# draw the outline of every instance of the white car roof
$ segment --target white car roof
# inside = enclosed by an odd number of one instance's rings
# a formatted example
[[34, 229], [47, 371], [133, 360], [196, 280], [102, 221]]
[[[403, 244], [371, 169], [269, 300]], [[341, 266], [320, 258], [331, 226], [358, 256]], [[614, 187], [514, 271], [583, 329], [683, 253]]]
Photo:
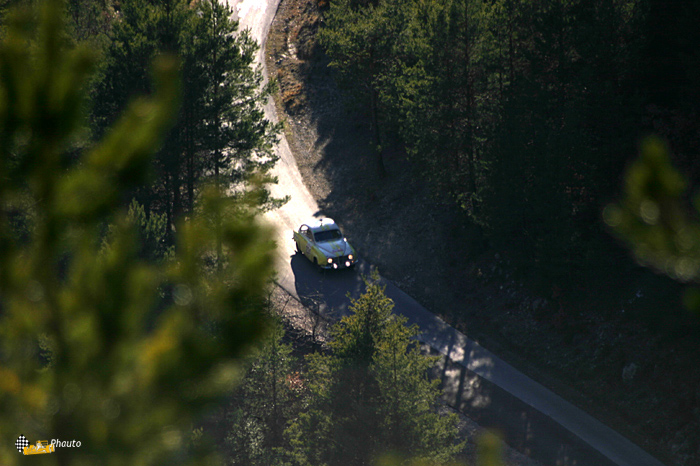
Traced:
[[319, 219], [314, 219], [304, 224], [309, 227], [312, 232], [324, 231], [328, 230], [339, 229], [339, 228], [336, 224], [333, 219], [327, 218], [323, 218]]

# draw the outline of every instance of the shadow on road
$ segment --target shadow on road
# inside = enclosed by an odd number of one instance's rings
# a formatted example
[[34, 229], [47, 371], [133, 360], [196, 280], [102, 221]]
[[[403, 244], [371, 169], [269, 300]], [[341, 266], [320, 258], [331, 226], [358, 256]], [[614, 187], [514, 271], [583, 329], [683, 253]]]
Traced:
[[[484, 427], [491, 428], [500, 433], [509, 445], [546, 465], [559, 466], [612, 466], [611, 462], [550, 418], [488, 380], [492, 378], [509, 377], [495, 367], [490, 353], [474, 342], [467, 339], [423, 308], [419, 304], [388, 281], [382, 280], [386, 286], [386, 293], [395, 303], [394, 313], [407, 316], [409, 325], [416, 323], [422, 331], [419, 340], [423, 343], [441, 350], [431, 349], [432, 354], [443, 354], [432, 375], [440, 380], [446, 402]], [[302, 303], [327, 320], [334, 321], [349, 313], [350, 297], [357, 298], [364, 290], [362, 275], [370, 275], [369, 265], [361, 261], [354, 269], [328, 271], [319, 269], [300, 253], [290, 256], [296, 291]]]
[[291, 267], [294, 278], [294, 284], [297, 295], [303, 304], [330, 319], [336, 319], [349, 314], [350, 299], [347, 295], [357, 298], [364, 289], [362, 278], [365, 268], [363, 263], [357, 264], [355, 268], [336, 270], [325, 270], [318, 268], [300, 253], [295, 253], [291, 258]]
[[[529, 457], [536, 459], [545, 465], [560, 466], [615, 466], [612, 462], [597, 452], [576, 436], [567, 431], [550, 418], [461, 365], [449, 360], [443, 356], [437, 366], [433, 368], [431, 376], [440, 379], [443, 392], [443, 399], [450, 405], [476, 422], [481, 426], [498, 432], [507, 444]], [[433, 349], [432, 354], [437, 354]]]

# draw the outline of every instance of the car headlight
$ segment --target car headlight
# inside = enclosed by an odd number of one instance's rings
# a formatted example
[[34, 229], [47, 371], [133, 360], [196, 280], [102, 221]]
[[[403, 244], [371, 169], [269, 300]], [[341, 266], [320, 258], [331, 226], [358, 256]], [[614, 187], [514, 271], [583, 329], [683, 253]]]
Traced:
[[349, 254], [348, 257], [349, 260], [353, 260], [353, 258], [354, 258], [352, 254]]
[[328, 264], [330, 264], [334, 261], [333, 260], [332, 258], [328, 258], [327, 261]]

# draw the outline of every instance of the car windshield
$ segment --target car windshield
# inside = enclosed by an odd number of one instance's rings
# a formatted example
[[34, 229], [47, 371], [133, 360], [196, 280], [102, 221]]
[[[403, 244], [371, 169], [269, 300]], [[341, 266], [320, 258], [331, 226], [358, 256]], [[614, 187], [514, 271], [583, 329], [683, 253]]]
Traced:
[[339, 229], [332, 229], [330, 230], [320, 231], [314, 233], [314, 237], [316, 242], [325, 242], [334, 241], [342, 238], [342, 235]]

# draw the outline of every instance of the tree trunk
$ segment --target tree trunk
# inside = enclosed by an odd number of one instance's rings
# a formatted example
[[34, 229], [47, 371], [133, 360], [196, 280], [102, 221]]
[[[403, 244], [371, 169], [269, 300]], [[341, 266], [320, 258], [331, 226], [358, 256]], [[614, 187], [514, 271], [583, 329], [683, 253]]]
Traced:
[[373, 88], [370, 93], [371, 99], [371, 106], [372, 124], [374, 135], [375, 149], [377, 153], [377, 166], [379, 177], [384, 179], [387, 175], [387, 172], [384, 161], [384, 150], [381, 132], [379, 125], [378, 106], [378, 92]]
[[[179, 219], [182, 211], [181, 188], [181, 182], [180, 177], [178, 173], [174, 173], [173, 176], [173, 220], [176, 221]], [[175, 165], [175, 167], [180, 167], [179, 161]]]
[[[222, 258], [223, 254], [222, 247], [222, 238], [221, 213], [219, 209], [217, 209], [215, 222], [216, 226], [217, 270], [222, 271]], [[217, 148], [214, 155], [214, 164], [215, 178], [216, 194], [218, 197], [222, 197], [220, 178], [220, 167], [222, 159], [221, 149], [218, 149], [220, 141], [216, 140], [215, 144]], [[215, 131], [217, 136], [221, 125], [220, 118], [217, 106], [217, 110], [215, 114]], [[214, 47], [212, 59], [212, 71], [215, 69], [217, 61], [217, 49]], [[214, 86], [213, 91], [213, 98], [214, 104], [218, 106], [218, 86]]]
[[[215, 214], [215, 226], [217, 254], [216, 258], [217, 262], [217, 270], [220, 271], [222, 270], [222, 258], [223, 254], [222, 247], [222, 237], [221, 214], [220, 210], [217, 207]], [[216, 195], [220, 197], [221, 195], [221, 190], [219, 178], [219, 155], [218, 150], [215, 161], [215, 179]]]
[[277, 385], [278, 379], [278, 369], [277, 365], [279, 357], [277, 345], [277, 340], [273, 338], [272, 341], [273, 348], [272, 355], [272, 366], [271, 370], [272, 384], [272, 406], [273, 410], [272, 431], [272, 444], [276, 446], [281, 444], [281, 433], [279, 427], [280, 414], [279, 410], [278, 389]]
[[195, 162], [194, 138], [191, 129], [195, 124], [191, 109], [190, 107], [186, 119], [190, 123], [186, 124], [187, 132], [187, 147], [186, 151], [187, 169], [187, 181], [188, 203], [188, 209], [189, 215], [193, 215], [194, 203], [194, 187], [196, 174], [195, 173]]
[[166, 213], [167, 237], [168, 244], [172, 244], [174, 219], [173, 216], [173, 203], [171, 200], [171, 181], [170, 176], [166, 171], [165, 176], [166, 180], [165, 185], [165, 199], [166, 203], [165, 208]]
[[476, 182], [475, 165], [473, 145], [473, 124], [472, 120], [474, 101], [474, 89], [471, 70], [471, 46], [469, 26], [470, 26], [470, 18], [468, 8], [469, 2], [465, 0], [464, 9], [465, 18], [464, 25], [465, 70], [466, 86], [466, 113], [465, 126], [466, 126], [463, 150], [467, 160], [467, 189], [471, 196], [476, 193]]

